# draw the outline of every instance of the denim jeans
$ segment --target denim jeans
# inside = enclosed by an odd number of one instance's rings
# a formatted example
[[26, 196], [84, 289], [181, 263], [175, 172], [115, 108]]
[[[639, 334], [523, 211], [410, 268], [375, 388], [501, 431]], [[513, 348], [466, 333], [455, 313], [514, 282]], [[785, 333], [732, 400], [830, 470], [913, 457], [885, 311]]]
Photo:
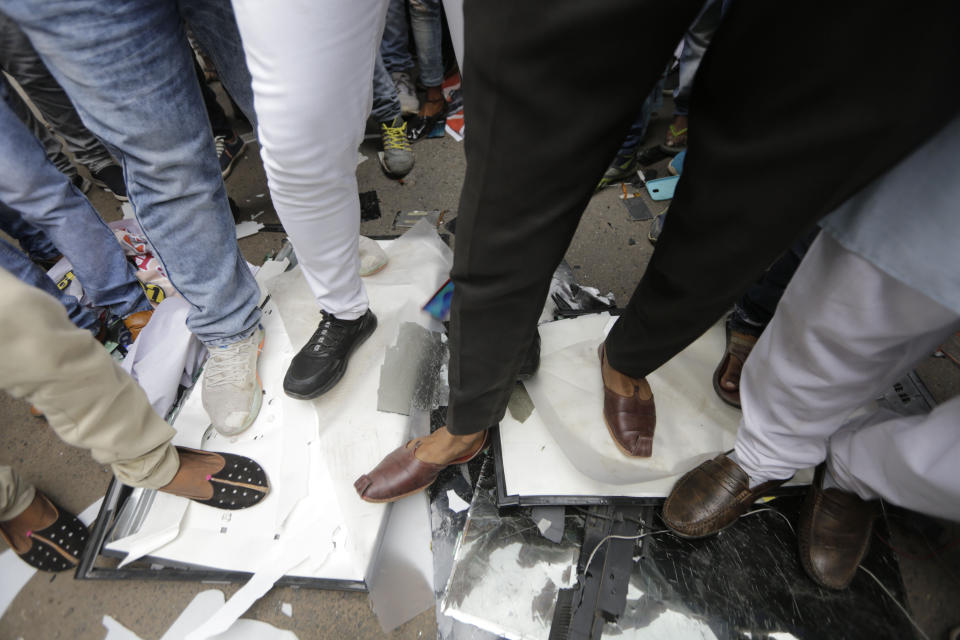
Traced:
[[397, 88], [383, 61], [382, 49], [376, 57], [373, 79], [373, 104], [370, 116], [378, 123], [389, 122], [402, 115], [402, 108], [398, 96]]
[[[23, 32], [8, 16], [0, 13], [0, 69], [10, 74], [18, 83], [56, 133], [62, 138], [78, 162], [94, 173], [114, 164], [114, 160], [101, 142], [85, 127], [65, 92], [52, 76]], [[43, 124], [39, 122], [19, 96], [12, 96], [17, 103], [14, 107], [19, 117], [43, 143], [48, 156], [61, 171], [72, 177], [77, 175], [76, 169], [63, 151], [60, 143]]]
[[42, 290], [58, 299], [65, 308], [71, 322], [79, 328], [88, 330], [95, 334], [99, 331], [99, 321], [97, 315], [90, 309], [80, 304], [76, 297], [62, 292], [45, 272], [28, 258], [25, 254], [0, 237], [0, 268], [7, 270], [18, 279], [25, 283]]
[[734, 310], [730, 317], [730, 329], [750, 335], [759, 336], [770, 322], [784, 293], [794, 274], [820, 231], [819, 226], [796, 243], [776, 260], [756, 281], [740, 300], [735, 303]]
[[388, 4], [383, 37], [381, 41], [380, 50], [383, 63], [389, 73], [402, 72], [411, 70], [414, 65], [409, 48], [409, 32], [407, 20], [407, 0], [389, 0]]
[[22, 249], [31, 259], [42, 260], [50, 260], [60, 255], [60, 252], [43, 230], [28, 222], [21, 216], [14, 211], [0, 204], [0, 230], [7, 234], [17, 241]]
[[[19, 215], [27, 222], [42, 230], [72, 263], [74, 272], [94, 305], [107, 308], [116, 315], [122, 317], [151, 308], [136, 277], [134, 268], [128, 261], [114, 235], [80, 191], [48, 159], [41, 144], [17, 117], [7, 103], [8, 92], [12, 90], [4, 79], [0, 84], [0, 146], [5, 152], [0, 155], [0, 218], [10, 219]], [[19, 275], [24, 271], [9, 269]]]
[[[409, 0], [410, 20], [416, 50], [421, 82], [424, 86], [433, 87], [441, 86], [443, 80], [441, 0]], [[386, 70], [390, 72], [408, 71], [414, 66], [409, 51], [409, 32], [406, 19], [407, 0], [389, 0], [387, 16], [383, 38], [381, 42], [381, 53]]]
[[234, 223], [229, 208], [212, 137], [185, 34], [184, 21], [188, 22], [197, 38], [217, 66], [221, 78], [236, 101], [254, 123], [250, 82], [231, 4], [220, 0], [0, 0], [0, 9], [16, 21], [73, 102], [85, 125], [104, 142], [123, 166], [129, 197], [141, 226], [174, 286], [193, 307], [186, 324], [208, 346], [225, 345], [247, 337], [259, 323], [258, 288], [237, 247]]

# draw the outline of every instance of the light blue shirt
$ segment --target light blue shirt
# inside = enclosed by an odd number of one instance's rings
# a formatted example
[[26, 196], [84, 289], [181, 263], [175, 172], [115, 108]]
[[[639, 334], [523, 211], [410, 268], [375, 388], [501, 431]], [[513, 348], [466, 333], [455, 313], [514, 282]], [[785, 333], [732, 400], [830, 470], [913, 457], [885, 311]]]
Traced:
[[942, 305], [960, 314], [960, 117], [956, 117], [940, 132], [821, 221], [821, 226], [846, 248], [868, 260], [891, 276], [926, 295]]

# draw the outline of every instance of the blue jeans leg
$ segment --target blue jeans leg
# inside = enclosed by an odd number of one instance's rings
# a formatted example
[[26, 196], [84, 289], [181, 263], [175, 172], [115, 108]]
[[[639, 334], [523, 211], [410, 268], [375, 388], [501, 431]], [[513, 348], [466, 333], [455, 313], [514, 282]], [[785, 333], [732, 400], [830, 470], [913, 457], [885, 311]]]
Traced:
[[121, 317], [152, 308], [136, 277], [134, 268], [127, 260], [114, 235], [78, 189], [48, 159], [40, 142], [17, 117], [6, 101], [8, 86], [0, 82], [0, 146], [7, 151], [0, 155], [0, 208], [6, 218], [19, 214], [27, 222], [42, 230], [71, 262], [75, 273], [94, 305], [107, 308], [113, 313]]
[[[128, 192], [139, 222], [174, 286], [192, 306], [187, 322], [190, 329], [208, 346], [229, 344], [250, 335], [259, 322], [258, 288], [239, 251], [213, 141], [178, 5], [167, 0], [0, 0], [0, 9], [17, 21], [77, 108], [86, 126], [109, 146], [123, 166]], [[204, 44], [218, 66], [228, 61], [220, 60], [200, 17], [207, 15], [193, 3], [194, 32], [208, 38]]]
[[389, 0], [383, 37], [381, 41], [380, 50], [385, 67], [389, 73], [408, 71], [413, 67], [413, 61], [409, 51], [409, 31], [407, 21], [407, 15], [406, 0]]
[[401, 116], [402, 108], [399, 100], [396, 86], [386, 68], [382, 58], [382, 53], [379, 53], [376, 58], [373, 80], [373, 104], [370, 116], [378, 123], [393, 121], [394, 118]]
[[179, 5], [182, 16], [190, 26], [197, 40], [205, 52], [212, 58], [221, 81], [232, 99], [244, 113], [256, 133], [257, 123], [254, 107], [252, 84], [236, 20], [231, 3], [227, 0], [180, 0]]
[[60, 252], [44, 231], [24, 220], [20, 215], [6, 207], [0, 205], [0, 230], [17, 240], [21, 248], [31, 259], [48, 260], [55, 258]]
[[95, 334], [99, 331], [100, 325], [97, 315], [90, 309], [81, 305], [75, 296], [62, 293], [50, 278], [24, 254], [6, 241], [0, 238], [0, 267], [7, 270], [21, 281], [43, 290], [58, 299], [65, 307], [70, 320], [79, 328], [88, 330]]
[[431, 87], [441, 86], [443, 79], [441, 6], [440, 0], [410, 0], [411, 27], [416, 48], [421, 82], [424, 86]]

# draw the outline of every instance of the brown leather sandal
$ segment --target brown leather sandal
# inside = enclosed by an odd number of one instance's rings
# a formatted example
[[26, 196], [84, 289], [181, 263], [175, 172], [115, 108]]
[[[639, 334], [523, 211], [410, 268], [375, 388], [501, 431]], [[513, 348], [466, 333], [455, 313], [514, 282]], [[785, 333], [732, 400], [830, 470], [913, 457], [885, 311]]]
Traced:
[[422, 439], [412, 440], [387, 455], [373, 470], [357, 479], [354, 484], [355, 489], [363, 501], [374, 503], [393, 502], [426, 489], [436, 480], [442, 470], [449, 466], [468, 462], [485, 450], [490, 439], [488, 430], [476, 450], [446, 464], [437, 464], [423, 461], [416, 457], [415, 452], [422, 443]]
[[726, 351], [713, 375], [713, 386], [718, 396], [727, 404], [736, 408], [741, 408], [739, 388], [739, 375], [737, 379], [737, 391], [731, 391], [723, 388], [721, 384], [722, 378], [730, 364], [732, 358], [736, 358], [741, 363], [741, 372], [747, 358], [755, 345], [759, 337], [731, 330], [728, 326]]

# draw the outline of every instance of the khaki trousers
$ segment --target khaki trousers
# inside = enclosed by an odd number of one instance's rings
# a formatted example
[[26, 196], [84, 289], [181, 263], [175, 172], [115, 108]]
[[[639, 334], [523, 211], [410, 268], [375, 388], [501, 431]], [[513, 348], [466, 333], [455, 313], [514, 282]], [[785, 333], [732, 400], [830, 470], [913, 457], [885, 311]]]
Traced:
[[[103, 464], [109, 464], [119, 480], [131, 486], [158, 488], [170, 482], [180, 465], [175, 448], [170, 443], [175, 431], [153, 411], [144, 392], [88, 332], [78, 329], [69, 321], [61, 304], [48, 294], [22, 283], [6, 271], [0, 268], [0, 370], [0, 387], [15, 397], [27, 399], [43, 412], [54, 431], [67, 443], [90, 450], [94, 459]], [[9, 467], [0, 466], [0, 521], [13, 519], [33, 501], [34, 488]]]

